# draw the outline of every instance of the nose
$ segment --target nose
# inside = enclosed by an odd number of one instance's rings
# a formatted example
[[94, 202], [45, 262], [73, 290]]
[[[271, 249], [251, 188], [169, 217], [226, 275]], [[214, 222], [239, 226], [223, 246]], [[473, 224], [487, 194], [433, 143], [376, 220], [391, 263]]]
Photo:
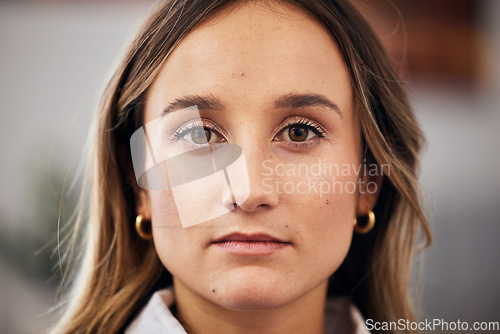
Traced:
[[246, 165], [248, 177], [248, 183], [242, 182], [231, 182], [232, 196], [228, 195], [225, 199], [227, 205], [237, 207], [246, 212], [254, 212], [269, 209], [278, 205], [279, 197], [273, 186], [273, 178], [265, 167], [266, 161], [271, 162], [271, 154], [269, 149], [265, 144], [261, 145], [256, 145], [254, 140], [246, 145], [241, 142], [238, 144], [242, 147], [242, 152]]

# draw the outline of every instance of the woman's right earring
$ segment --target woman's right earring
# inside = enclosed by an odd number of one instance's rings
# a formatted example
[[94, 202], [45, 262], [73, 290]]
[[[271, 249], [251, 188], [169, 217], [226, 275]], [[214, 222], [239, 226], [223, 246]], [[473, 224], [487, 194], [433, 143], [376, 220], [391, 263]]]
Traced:
[[358, 225], [357, 220], [358, 219], [354, 218], [354, 230], [359, 234], [365, 234], [371, 231], [373, 228], [375, 224], [375, 215], [371, 209], [370, 212], [368, 214], [368, 220], [365, 226], [362, 226]]
[[135, 225], [136, 231], [140, 237], [146, 240], [150, 240], [153, 238], [151, 222], [148, 224], [150, 228], [145, 228], [145, 220], [144, 220], [142, 215], [140, 213], [136, 218], [136, 219]]

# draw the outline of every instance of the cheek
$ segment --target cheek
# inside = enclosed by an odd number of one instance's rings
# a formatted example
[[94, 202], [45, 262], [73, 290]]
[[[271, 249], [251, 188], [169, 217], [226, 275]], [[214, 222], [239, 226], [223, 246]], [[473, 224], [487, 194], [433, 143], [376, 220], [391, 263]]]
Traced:
[[[355, 208], [355, 195], [350, 193], [343, 193], [338, 192], [325, 195], [318, 200], [319, 204], [317, 210], [320, 213], [312, 228], [316, 229], [315, 233], [317, 237], [315, 243], [320, 250], [319, 255], [321, 261], [328, 263], [334, 271], [340, 266], [348, 252], [351, 242], [353, 230], [353, 220]], [[330, 183], [339, 181], [328, 180]]]
[[182, 227], [176, 206], [171, 192], [167, 191], [150, 191], [150, 196], [152, 215], [152, 222], [154, 242], [157, 253], [164, 266], [169, 270], [176, 267], [176, 263], [184, 261], [184, 251], [182, 251], [186, 244], [186, 232]]
[[168, 191], [150, 191], [150, 196], [152, 215], [152, 221], [154, 232], [158, 233], [163, 230], [172, 230], [181, 229], [182, 227], [172, 192]]
[[[350, 247], [353, 231], [353, 221], [355, 212], [358, 189], [358, 179], [351, 167], [344, 172], [340, 169], [323, 170], [319, 173], [310, 170], [309, 176], [293, 177], [288, 176], [281, 179], [284, 186], [287, 182], [290, 190], [292, 183], [296, 185], [295, 191], [289, 191], [282, 189], [281, 196], [292, 225], [300, 239], [302, 250], [305, 255], [305, 266], [325, 278], [332, 274], [340, 265], [344, 259]], [[345, 165], [342, 163], [321, 160], [322, 167]], [[348, 162], [353, 167], [354, 162]]]

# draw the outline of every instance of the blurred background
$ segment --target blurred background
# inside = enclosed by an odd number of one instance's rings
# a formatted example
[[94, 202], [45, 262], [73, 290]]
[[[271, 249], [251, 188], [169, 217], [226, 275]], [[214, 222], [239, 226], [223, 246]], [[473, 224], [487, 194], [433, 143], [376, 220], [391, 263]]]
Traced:
[[[104, 82], [124, 45], [155, 1], [61, 1], [0, 1], [0, 302], [0, 333], [43, 333], [56, 319], [48, 311], [54, 306], [60, 277], [57, 266], [58, 257], [52, 253], [57, 235], [58, 214], [64, 222], [73, 212], [80, 185], [73, 181], [82, 165], [81, 158], [92, 117]], [[423, 153], [421, 178], [435, 239], [425, 255], [420, 318], [469, 321], [500, 321], [500, 268], [498, 258], [500, 254], [500, 167], [500, 0], [356, 0], [356, 4], [375, 28], [410, 91], [417, 116], [427, 137], [427, 145]]]

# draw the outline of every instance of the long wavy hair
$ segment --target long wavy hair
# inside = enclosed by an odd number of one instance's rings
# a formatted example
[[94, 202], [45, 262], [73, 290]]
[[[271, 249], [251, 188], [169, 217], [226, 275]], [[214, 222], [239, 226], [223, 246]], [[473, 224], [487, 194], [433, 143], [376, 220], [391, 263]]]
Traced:
[[[89, 152], [88, 179], [90, 192], [81, 198], [90, 198], [89, 207], [82, 208], [68, 237], [65, 261], [66, 268], [78, 268], [73, 274], [65, 278], [73, 283], [63, 305], [64, 314], [52, 333], [113, 333], [122, 331], [156, 290], [172, 283], [172, 277], [159, 260], [152, 241], [142, 240], [134, 230], [136, 207], [129, 143], [130, 135], [141, 125], [144, 101], [151, 86], [170, 53], [191, 29], [221, 10], [241, 0], [167, 0], [161, 2], [140, 28], [106, 87], [94, 121]], [[374, 209], [377, 219], [376, 227], [366, 235], [354, 235], [349, 253], [341, 266], [331, 278], [328, 294], [332, 296], [348, 295], [366, 317], [379, 321], [415, 320], [410, 289], [410, 275], [414, 254], [420, 240], [427, 246], [431, 240], [431, 233], [420, 203], [417, 171], [419, 151], [423, 142], [423, 136], [409, 103], [407, 94], [377, 37], [365, 20], [348, 0], [281, 0], [300, 6], [320, 22], [336, 42], [349, 73], [358, 108], [366, 158], [375, 163], [390, 167], [390, 174], [384, 176], [378, 201]]]

